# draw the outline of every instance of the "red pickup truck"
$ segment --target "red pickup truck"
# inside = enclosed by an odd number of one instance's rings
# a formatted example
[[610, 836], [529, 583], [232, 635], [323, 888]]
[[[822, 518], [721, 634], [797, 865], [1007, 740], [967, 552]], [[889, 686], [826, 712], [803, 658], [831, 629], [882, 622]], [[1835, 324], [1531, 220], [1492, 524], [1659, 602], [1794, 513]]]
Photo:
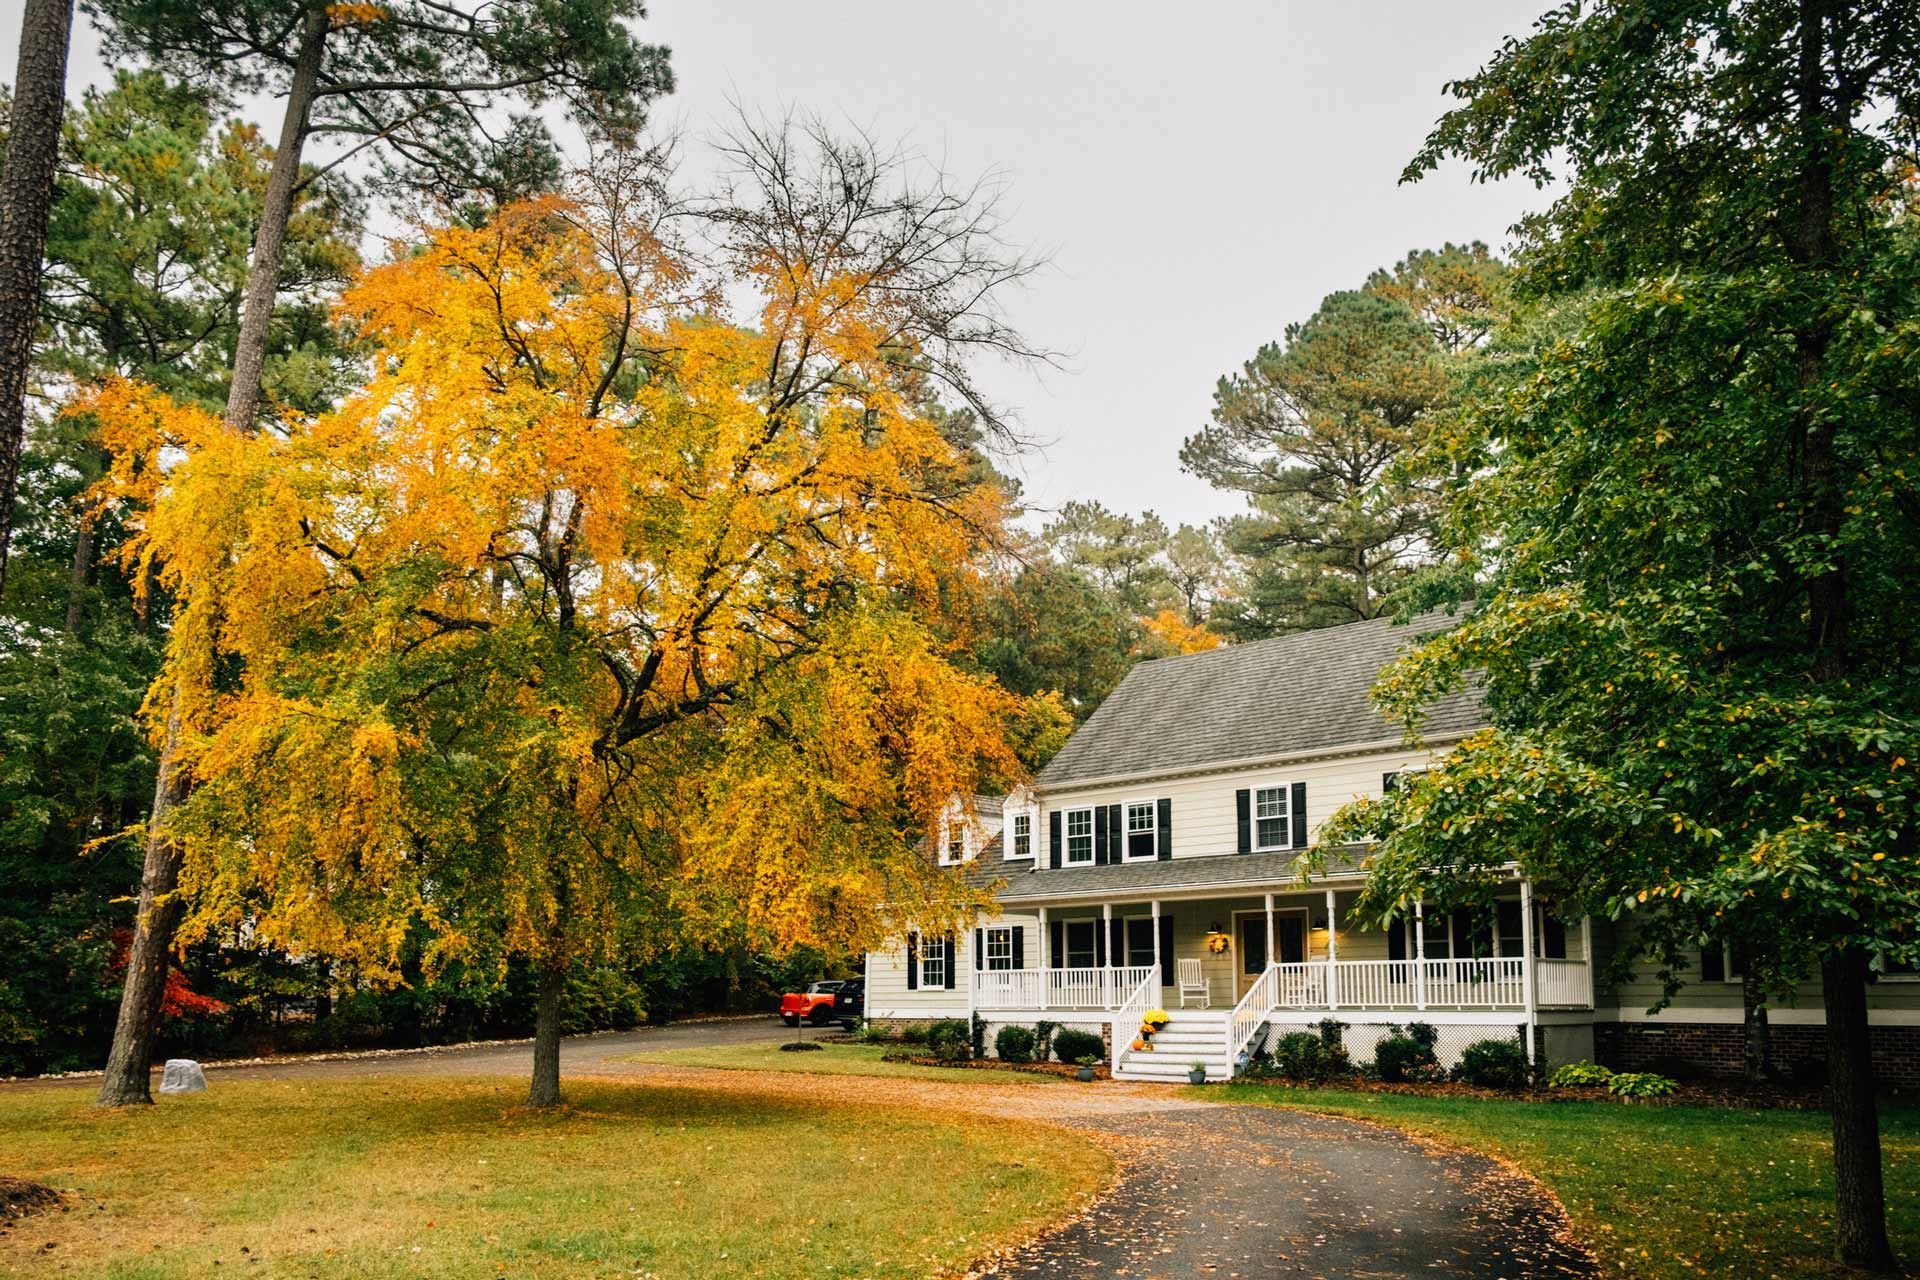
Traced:
[[825, 980], [809, 984], [804, 991], [782, 995], [779, 1015], [787, 1026], [798, 1026], [803, 1017], [810, 1025], [820, 1026], [838, 1020], [848, 1031], [854, 1028], [863, 1012], [864, 983], [859, 978], [847, 981]]

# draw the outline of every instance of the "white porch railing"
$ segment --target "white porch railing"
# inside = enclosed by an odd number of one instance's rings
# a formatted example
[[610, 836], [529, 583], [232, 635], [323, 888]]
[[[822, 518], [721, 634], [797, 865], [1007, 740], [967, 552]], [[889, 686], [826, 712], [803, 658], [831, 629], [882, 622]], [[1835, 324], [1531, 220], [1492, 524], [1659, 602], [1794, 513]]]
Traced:
[[974, 971], [975, 1008], [984, 1009], [1052, 1010], [1057, 1009], [1114, 1009], [1152, 978], [1157, 988], [1157, 966], [1130, 966], [1114, 968], [1083, 968]]
[[[1403, 1010], [1520, 1010], [1526, 1007], [1527, 962], [1519, 957], [1409, 961], [1335, 961], [1318, 961], [1271, 966], [1276, 985], [1276, 1007], [1296, 1009]], [[1591, 967], [1585, 960], [1536, 960], [1534, 966], [1538, 1006], [1582, 1008], [1592, 1006]], [[1333, 998], [1328, 998], [1331, 975]]]
[[1270, 964], [1234, 1007], [1229, 1018], [1228, 1063], [1234, 1065], [1258, 1028], [1281, 1003], [1281, 970], [1306, 966]]
[[1111, 971], [1121, 973], [1139, 973], [1143, 975], [1116, 1012], [1111, 1030], [1112, 1051], [1110, 1069], [1116, 1076], [1133, 1037], [1133, 1029], [1158, 996], [1160, 985], [1155, 966]]
[[1592, 967], [1588, 961], [1567, 959], [1540, 959], [1535, 961], [1536, 987], [1536, 1006], [1553, 1008], [1589, 1008], [1593, 1003]]

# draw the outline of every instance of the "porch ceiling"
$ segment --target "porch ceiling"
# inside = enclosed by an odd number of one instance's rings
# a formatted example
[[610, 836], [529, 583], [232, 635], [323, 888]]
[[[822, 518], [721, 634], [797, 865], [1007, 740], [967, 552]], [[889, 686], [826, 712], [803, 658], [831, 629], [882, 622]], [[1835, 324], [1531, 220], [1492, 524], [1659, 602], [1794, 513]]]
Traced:
[[1218, 893], [1225, 890], [1266, 892], [1299, 891], [1323, 887], [1327, 881], [1349, 882], [1366, 875], [1359, 862], [1365, 855], [1364, 848], [1349, 848], [1331, 855], [1325, 873], [1310, 886], [1299, 877], [1299, 854], [1288, 851], [1131, 862], [1102, 866], [1028, 870], [1018, 863], [1005, 872], [1007, 882], [994, 894], [1003, 906], [1133, 895], [1144, 897]]

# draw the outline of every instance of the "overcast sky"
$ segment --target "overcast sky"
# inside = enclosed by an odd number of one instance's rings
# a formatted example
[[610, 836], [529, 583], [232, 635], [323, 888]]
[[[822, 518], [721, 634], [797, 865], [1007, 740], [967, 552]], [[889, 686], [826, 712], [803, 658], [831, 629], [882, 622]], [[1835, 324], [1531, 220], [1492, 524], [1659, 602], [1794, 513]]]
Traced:
[[[1043, 508], [1087, 496], [1128, 512], [1152, 508], [1173, 524], [1233, 512], [1242, 503], [1179, 470], [1179, 442], [1206, 422], [1213, 384], [1331, 291], [1352, 286], [1413, 248], [1476, 238], [1501, 246], [1509, 225], [1541, 199], [1528, 185], [1474, 186], [1457, 166], [1409, 188], [1396, 178], [1443, 107], [1442, 84], [1475, 71], [1504, 35], [1524, 32], [1548, 0], [1469, 0], [1469, 4], [1237, 0], [1182, 5], [1054, 0], [987, 0], [937, 5], [924, 0], [651, 0], [645, 37], [671, 46], [680, 89], [656, 114], [697, 141], [720, 130], [733, 110], [812, 112], [905, 143], [957, 176], [997, 175], [1004, 181], [1012, 237], [1049, 257], [1050, 267], [1009, 300], [1009, 316], [1037, 345], [1064, 353], [1059, 369], [984, 369], [984, 381], [1042, 447], [1009, 467]], [[107, 76], [90, 34], [80, 34], [69, 92]], [[14, 65], [21, 0], [1, 0], [0, 68]]]

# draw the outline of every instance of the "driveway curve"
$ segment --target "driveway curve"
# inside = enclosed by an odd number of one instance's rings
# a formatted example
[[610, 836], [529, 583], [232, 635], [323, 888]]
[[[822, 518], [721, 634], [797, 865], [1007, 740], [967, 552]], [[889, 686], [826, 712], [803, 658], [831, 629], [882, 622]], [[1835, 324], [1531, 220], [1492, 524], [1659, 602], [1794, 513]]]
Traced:
[[[1556, 1280], [1599, 1275], [1593, 1260], [1573, 1239], [1563, 1209], [1538, 1183], [1491, 1159], [1355, 1120], [1258, 1106], [1208, 1103], [1172, 1086], [1107, 1082], [1095, 1087], [1048, 1086], [976, 1072], [956, 1082], [712, 1069], [651, 1064], [630, 1056], [650, 1050], [773, 1041], [788, 1034], [771, 1019], [735, 1019], [570, 1039], [562, 1045], [562, 1077], [630, 1078], [660, 1085], [993, 1115], [1072, 1129], [1111, 1152], [1119, 1168], [1115, 1183], [1082, 1213], [981, 1268], [975, 1275], [1038, 1280], [1090, 1280], [1094, 1277], [1355, 1280]], [[525, 1076], [531, 1065], [531, 1046], [508, 1043], [328, 1061], [303, 1061], [218, 1068], [220, 1074]]]

